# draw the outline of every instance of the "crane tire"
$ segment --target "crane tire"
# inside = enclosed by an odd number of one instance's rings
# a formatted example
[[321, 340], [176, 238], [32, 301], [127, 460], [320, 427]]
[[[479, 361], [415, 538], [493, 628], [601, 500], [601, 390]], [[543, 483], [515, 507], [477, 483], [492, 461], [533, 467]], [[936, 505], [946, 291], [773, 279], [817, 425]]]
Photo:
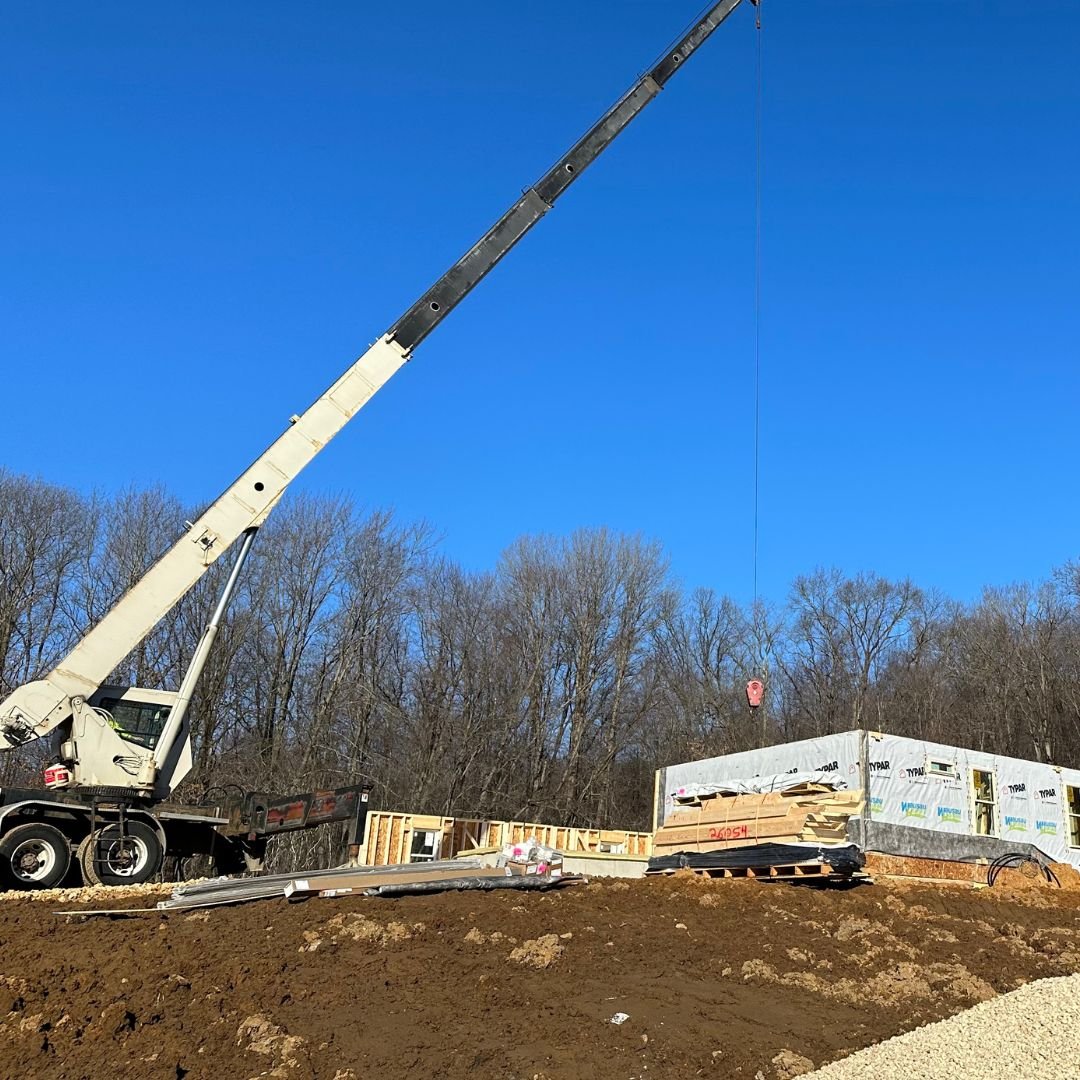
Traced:
[[76, 847], [74, 856], [75, 862], [83, 875], [85, 884], [91, 884], [85, 878], [85, 873], [82, 869], [86, 851], [92, 839], [92, 834], [89, 834], [80, 841]]
[[125, 823], [123, 836], [119, 824], [110, 824], [96, 830], [78, 846], [78, 858], [84, 881], [88, 885], [103, 885], [110, 886], [142, 884], [152, 879], [160, 870], [164, 854], [160, 838], [153, 828], [141, 821], [131, 820]]
[[6, 888], [29, 890], [53, 888], [60, 884], [71, 865], [71, 852], [69, 840], [59, 829], [45, 823], [33, 822], [15, 827], [0, 837], [0, 884]]

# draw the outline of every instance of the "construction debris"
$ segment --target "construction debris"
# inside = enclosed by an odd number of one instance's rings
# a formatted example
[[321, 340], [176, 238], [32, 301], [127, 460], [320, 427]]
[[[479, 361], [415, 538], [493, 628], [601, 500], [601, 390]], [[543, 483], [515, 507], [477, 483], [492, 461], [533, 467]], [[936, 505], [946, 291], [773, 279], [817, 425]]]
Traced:
[[496, 864], [506, 868], [508, 873], [517, 876], [541, 876], [560, 877], [563, 872], [563, 856], [555, 849], [538, 841], [534, 836], [530, 835], [521, 841], [505, 845]]

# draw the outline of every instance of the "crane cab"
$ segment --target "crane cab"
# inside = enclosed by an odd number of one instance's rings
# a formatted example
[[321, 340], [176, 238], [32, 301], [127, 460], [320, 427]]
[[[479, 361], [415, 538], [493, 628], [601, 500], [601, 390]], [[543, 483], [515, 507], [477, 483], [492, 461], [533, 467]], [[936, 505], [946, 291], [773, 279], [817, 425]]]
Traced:
[[[177, 699], [174, 692], [119, 685], [104, 685], [83, 703], [74, 698], [75, 709], [63, 733], [59, 748], [60, 761], [46, 770], [45, 784], [50, 789], [90, 787], [149, 790], [155, 782], [154, 755]], [[185, 776], [189, 768], [190, 749], [186, 738], [177, 750], [185, 760], [181, 767]]]
[[105, 685], [101, 687], [89, 700], [91, 705], [105, 714], [111, 727], [126, 741], [152, 751], [157, 744], [176, 698], [176, 693], [137, 687]]

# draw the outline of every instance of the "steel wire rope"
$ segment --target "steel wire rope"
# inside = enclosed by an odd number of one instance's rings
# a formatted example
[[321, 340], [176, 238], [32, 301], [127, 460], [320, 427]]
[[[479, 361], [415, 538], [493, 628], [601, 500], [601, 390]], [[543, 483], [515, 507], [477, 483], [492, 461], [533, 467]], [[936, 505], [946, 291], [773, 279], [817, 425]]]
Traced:
[[[763, 162], [762, 138], [763, 120], [763, 47], [762, 0], [757, 0], [755, 8], [756, 65], [755, 76], [755, 171], [754, 194], [754, 410], [753, 465], [753, 600], [755, 619], [757, 614], [759, 577], [760, 458], [761, 350], [762, 242]], [[755, 643], [757, 663], [761, 664], [760, 651]]]
[[[754, 269], [753, 298], [754, 338], [753, 350], [754, 382], [753, 446], [752, 600], [751, 616], [752, 624], [754, 677], [764, 682], [765, 661], [762, 646], [761, 614], [759, 600], [760, 498], [761, 372], [762, 254], [763, 156], [763, 39], [762, 0], [753, 0], [755, 16], [754, 192]], [[767, 743], [767, 726], [768, 710], [765, 706], [761, 711], [761, 745]], [[747, 683], [747, 698], [753, 712], [754, 702], [750, 696], [751, 683]]]

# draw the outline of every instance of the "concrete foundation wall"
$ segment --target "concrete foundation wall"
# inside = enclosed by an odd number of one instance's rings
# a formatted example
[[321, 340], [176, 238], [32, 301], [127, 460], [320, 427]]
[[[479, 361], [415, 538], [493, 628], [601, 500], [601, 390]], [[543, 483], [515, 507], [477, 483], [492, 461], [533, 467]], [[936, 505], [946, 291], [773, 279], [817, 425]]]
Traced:
[[1008, 841], [993, 837], [954, 834], [851, 817], [848, 823], [848, 838], [864, 850], [899, 856], [966, 862], [981, 860], [990, 862], [1002, 855], [1013, 853], [1030, 855], [1044, 865], [1055, 861], [1035, 845], [1028, 843]]

